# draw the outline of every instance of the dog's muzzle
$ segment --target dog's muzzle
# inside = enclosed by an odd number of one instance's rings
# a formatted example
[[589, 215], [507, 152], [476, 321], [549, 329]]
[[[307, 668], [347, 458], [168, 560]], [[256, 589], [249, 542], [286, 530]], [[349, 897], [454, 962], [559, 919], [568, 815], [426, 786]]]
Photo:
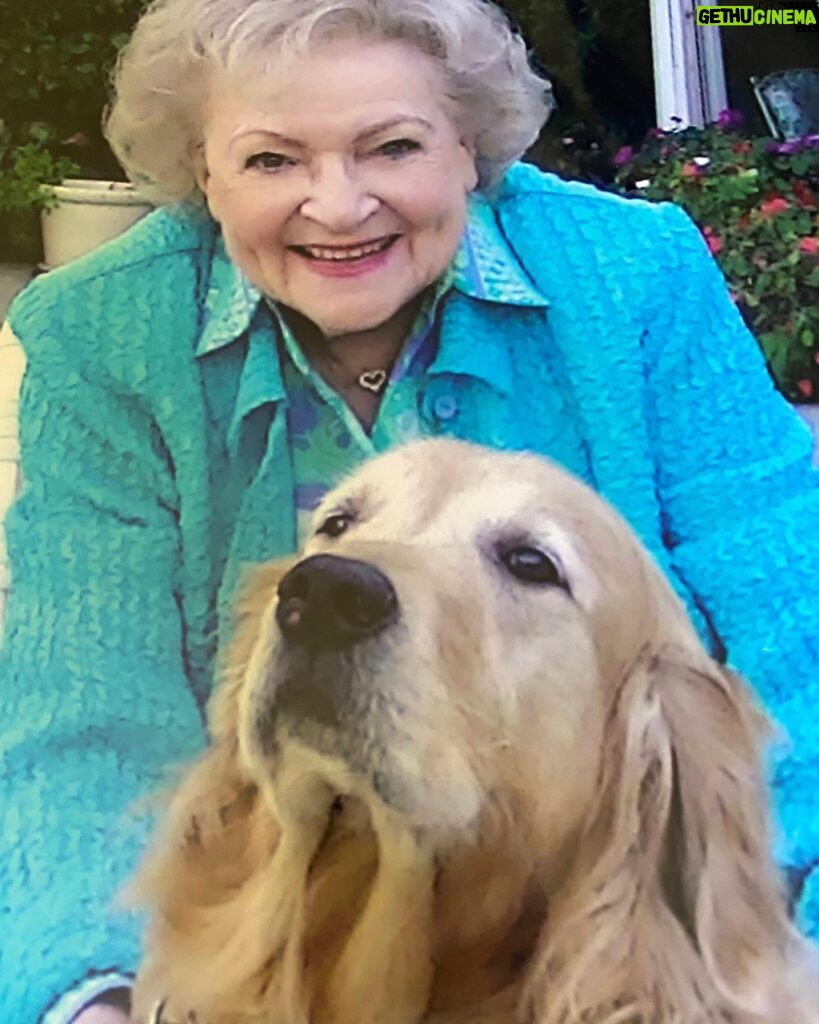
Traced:
[[398, 604], [396, 593], [389, 579], [378, 569], [368, 562], [326, 554], [307, 557], [291, 569], [281, 580], [278, 589], [277, 622], [286, 643], [315, 651], [339, 650], [350, 647], [379, 633], [397, 618]]
[[409, 818], [430, 822], [428, 784], [414, 748], [414, 728], [428, 729], [421, 719], [419, 685], [425, 671], [413, 667], [406, 615], [394, 584], [373, 562], [321, 553], [301, 560], [280, 579], [275, 612], [276, 632], [262, 648], [271, 660], [255, 676], [255, 693], [246, 706], [250, 714], [247, 733], [264, 765], [279, 820], [327, 819], [334, 797], [353, 798], [370, 807], [373, 800]]
[[380, 641], [399, 614], [399, 602], [390, 580], [370, 562], [321, 553], [298, 562], [279, 582], [275, 616], [279, 634], [269, 666], [262, 676], [253, 709], [253, 727], [262, 753], [279, 764], [291, 741], [320, 755], [336, 759], [362, 773], [370, 770], [374, 736], [379, 727], [373, 724], [373, 714], [380, 716], [393, 697], [384, 693], [379, 683], [387, 648]]

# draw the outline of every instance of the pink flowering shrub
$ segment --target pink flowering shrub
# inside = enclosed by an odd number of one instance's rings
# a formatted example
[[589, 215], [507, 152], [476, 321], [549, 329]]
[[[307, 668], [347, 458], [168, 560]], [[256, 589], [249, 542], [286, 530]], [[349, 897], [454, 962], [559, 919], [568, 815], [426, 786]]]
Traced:
[[702, 232], [708, 246], [726, 276], [732, 296], [763, 349], [773, 377], [784, 394], [794, 401], [819, 401], [819, 135], [781, 143], [769, 138], [754, 137], [743, 132], [740, 114], [724, 110], [716, 123], [706, 128], [666, 132], [654, 128], [638, 151], [624, 146], [615, 156], [618, 186], [633, 195], [673, 201], [685, 208]]

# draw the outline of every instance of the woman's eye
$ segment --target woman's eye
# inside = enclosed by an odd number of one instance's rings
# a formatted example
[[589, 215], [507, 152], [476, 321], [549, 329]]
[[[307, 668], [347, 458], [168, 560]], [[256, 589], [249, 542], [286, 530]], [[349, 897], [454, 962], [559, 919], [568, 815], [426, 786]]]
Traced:
[[325, 519], [316, 531], [316, 535], [324, 535], [334, 539], [344, 533], [352, 520], [352, 516], [348, 513], [333, 513]]
[[512, 575], [518, 580], [539, 585], [566, 586], [565, 580], [559, 564], [546, 553], [535, 547], [522, 545], [501, 549], [500, 554], [501, 561]]
[[284, 166], [288, 159], [284, 155], [267, 151], [250, 155], [245, 162], [245, 168], [258, 168], [264, 170], [277, 170]]
[[378, 147], [378, 152], [382, 155], [394, 158], [400, 157], [412, 152], [420, 150], [422, 146], [417, 142], [410, 139], [396, 139], [385, 143]]

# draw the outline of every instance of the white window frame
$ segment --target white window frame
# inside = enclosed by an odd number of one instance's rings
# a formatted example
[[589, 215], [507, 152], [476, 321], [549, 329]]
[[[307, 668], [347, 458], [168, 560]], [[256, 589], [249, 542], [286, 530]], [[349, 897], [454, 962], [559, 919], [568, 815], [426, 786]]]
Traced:
[[715, 5], [715, 0], [650, 0], [650, 10], [657, 126], [666, 129], [677, 127], [702, 126], [715, 120], [720, 112], [728, 106], [719, 26], [696, 26], [695, 6]]

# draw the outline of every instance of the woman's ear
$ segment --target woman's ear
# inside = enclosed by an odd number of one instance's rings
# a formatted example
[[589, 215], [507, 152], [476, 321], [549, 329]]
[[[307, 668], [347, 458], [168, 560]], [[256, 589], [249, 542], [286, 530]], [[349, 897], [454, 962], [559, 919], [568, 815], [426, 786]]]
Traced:
[[220, 219], [210, 184], [211, 175], [209, 170], [204, 142], [199, 142], [193, 148], [191, 156], [191, 162], [196, 184], [209, 211], [212, 218], [219, 223]]
[[477, 148], [474, 138], [470, 137], [462, 137], [460, 141], [462, 164], [462, 173], [465, 191], [468, 193], [473, 191], [477, 188], [479, 179], [477, 168]]
[[645, 653], [615, 689], [607, 725], [600, 794], [587, 823], [571, 878], [550, 904], [548, 924], [527, 985], [526, 997], [543, 1024], [567, 1020], [697, 1021], [703, 1024], [773, 1024], [807, 1022], [808, 1005], [792, 981], [804, 947], [788, 921], [781, 879], [771, 859], [767, 794], [761, 758], [765, 723], [741, 678], [709, 661], [701, 650]]

